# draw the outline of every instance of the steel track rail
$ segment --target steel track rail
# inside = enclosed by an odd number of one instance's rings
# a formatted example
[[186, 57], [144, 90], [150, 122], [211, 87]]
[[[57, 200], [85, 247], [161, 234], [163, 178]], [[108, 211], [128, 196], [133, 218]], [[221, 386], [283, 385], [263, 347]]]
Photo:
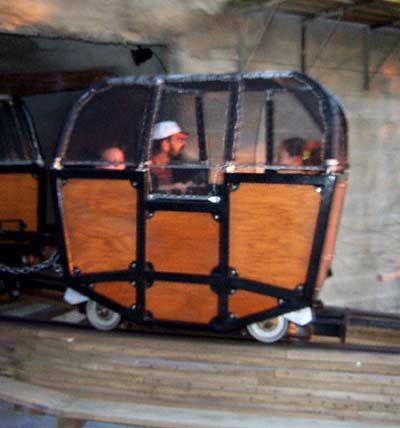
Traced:
[[[156, 335], [168, 335], [172, 337], [206, 337], [212, 340], [246, 340], [250, 342], [258, 344], [260, 346], [269, 346], [278, 347], [276, 346], [291, 347], [301, 349], [313, 349], [343, 351], [356, 352], [367, 352], [391, 354], [400, 354], [400, 346], [341, 343], [326, 343], [317, 339], [313, 341], [294, 339], [289, 338], [278, 343], [267, 345], [257, 342], [253, 339], [239, 331], [231, 334], [221, 334], [212, 332], [192, 331], [177, 329], [165, 329], [158, 327], [148, 327], [136, 326], [132, 327], [125, 325], [124, 328], [119, 328], [118, 330], [105, 333], [112, 334], [136, 334], [153, 336]], [[78, 330], [90, 331], [92, 335], [99, 332], [90, 325], [40, 319], [32, 319], [0, 314], [0, 322], [9, 322], [21, 324], [42, 326], [56, 330], [66, 328], [66, 327]]]

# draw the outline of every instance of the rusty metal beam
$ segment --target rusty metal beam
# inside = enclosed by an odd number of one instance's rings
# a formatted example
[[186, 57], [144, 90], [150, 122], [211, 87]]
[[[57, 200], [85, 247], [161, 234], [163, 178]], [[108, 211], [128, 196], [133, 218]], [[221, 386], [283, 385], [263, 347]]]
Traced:
[[[254, 13], [258, 13], [267, 11], [271, 8], [277, 9], [284, 3], [288, 1], [289, 0], [268, 0], [270, 1], [266, 1], [259, 4], [247, 6], [242, 8], [239, 8], [240, 12], [246, 15]], [[283, 10], [282, 13], [286, 13]]]
[[81, 90], [86, 88], [96, 80], [102, 78], [111, 76], [113, 73], [107, 70], [64, 71], [60, 70], [61, 71], [47, 72], [21, 73], [0, 73], [0, 93], [4, 94], [24, 96], [64, 91], [68, 91]]
[[370, 54], [370, 29], [367, 25], [363, 31], [363, 43], [362, 47], [363, 71], [363, 89], [365, 90], [369, 90], [370, 86], [369, 64]]
[[307, 28], [306, 21], [304, 18], [301, 23], [301, 31], [300, 44], [301, 42], [300, 51], [300, 56], [301, 54], [300, 61], [300, 68], [303, 73], [307, 73], [307, 53], [306, 49], [307, 39]]
[[390, 27], [388, 26], [395, 28], [400, 29], [399, 27], [396, 27], [396, 25], [400, 25], [400, 16], [399, 16], [395, 19], [389, 20], [374, 24], [370, 25], [370, 29], [373, 31], [377, 30], [384, 27]]
[[269, 0], [264, 2], [263, 1], [263, 6], [270, 7], [278, 6], [288, 0]]
[[352, 2], [339, 7], [327, 9], [312, 17], [307, 20], [310, 21], [317, 19], [328, 19], [343, 15], [346, 12], [362, 6], [368, 5], [373, 3], [377, 3], [377, 0], [353, 0]]
[[397, 37], [387, 53], [384, 56], [376, 67], [374, 72], [370, 75], [369, 82], [379, 73], [381, 69], [389, 58], [394, 54], [399, 47], [400, 45], [400, 37]]

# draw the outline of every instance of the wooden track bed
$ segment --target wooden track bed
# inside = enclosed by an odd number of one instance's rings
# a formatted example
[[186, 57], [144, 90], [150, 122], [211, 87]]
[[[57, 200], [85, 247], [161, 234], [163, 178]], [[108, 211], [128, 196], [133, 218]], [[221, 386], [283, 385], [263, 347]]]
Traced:
[[[237, 417], [258, 417], [264, 422], [266, 417], [306, 418], [316, 421], [343, 421], [359, 423], [366, 427], [377, 423], [398, 426], [400, 422], [400, 355], [363, 352], [355, 352], [294, 347], [288, 344], [267, 346], [255, 342], [164, 336], [123, 332], [105, 333], [62, 327], [30, 326], [4, 322], [0, 326], [0, 375], [25, 382], [32, 386], [47, 387], [83, 400], [102, 400], [119, 405], [148, 405], [160, 408], [183, 409], [188, 412], [226, 412]], [[170, 421], [163, 426], [160, 421], [153, 426], [180, 427]], [[111, 413], [108, 420], [119, 422], [118, 418]], [[144, 423], [139, 417], [129, 423]], [[0, 384], [4, 400], [5, 384]], [[197, 426], [218, 426], [213, 424]]]

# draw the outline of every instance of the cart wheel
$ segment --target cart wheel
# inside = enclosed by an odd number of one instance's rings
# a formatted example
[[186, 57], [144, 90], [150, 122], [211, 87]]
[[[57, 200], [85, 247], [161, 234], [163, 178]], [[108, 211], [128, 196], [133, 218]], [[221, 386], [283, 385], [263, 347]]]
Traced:
[[269, 319], [256, 323], [251, 324], [246, 327], [251, 336], [260, 341], [266, 343], [273, 343], [278, 341], [284, 337], [287, 333], [289, 324], [287, 319], [282, 316], [280, 316], [273, 318]]
[[0, 280], [0, 302], [3, 303], [8, 303], [14, 301], [18, 299], [20, 295], [20, 285], [19, 281], [9, 280]]
[[105, 330], [103, 331], [111, 330], [117, 327], [121, 320], [121, 316], [117, 313], [104, 306], [93, 300], [89, 300], [86, 304], [86, 314], [89, 321], [92, 326], [99, 330]]

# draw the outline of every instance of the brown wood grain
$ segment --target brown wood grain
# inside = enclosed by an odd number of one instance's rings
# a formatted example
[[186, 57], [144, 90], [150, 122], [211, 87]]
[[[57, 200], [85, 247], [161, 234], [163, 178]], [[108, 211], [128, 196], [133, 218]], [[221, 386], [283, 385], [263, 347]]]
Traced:
[[137, 191], [128, 180], [98, 179], [74, 179], [69, 179], [61, 187], [64, 220], [70, 267], [77, 267], [82, 272], [91, 272], [127, 269], [136, 258], [136, 229]]
[[228, 310], [232, 313], [238, 317], [243, 317], [258, 312], [269, 309], [277, 305], [277, 299], [269, 296], [266, 296], [246, 291], [247, 290], [237, 290], [235, 293], [229, 296], [228, 305]]
[[146, 226], [147, 230], [146, 235], [146, 259], [153, 264], [156, 271], [184, 272], [189, 273], [210, 274], [211, 270], [218, 265], [219, 231], [219, 223], [215, 221], [209, 213], [179, 212], [157, 211], [153, 217], [148, 220]]
[[152, 312], [155, 318], [159, 319], [203, 323], [208, 323], [211, 319], [217, 315], [218, 305], [217, 295], [212, 291], [208, 285], [171, 282], [162, 282], [160, 281], [153, 284], [150, 288], [146, 289], [146, 309]]
[[[397, 354], [291, 346], [287, 344], [269, 346], [246, 340], [221, 340], [183, 336], [144, 334], [121, 332], [108, 333], [49, 326], [33, 326], [4, 322], [0, 326], [0, 374], [7, 377], [1, 384], [2, 398], [13, 395], [22, 402], [41, 403], [52, 406], [66, 405], [65, 410], [83, 411], [78, 405], [81, 397], [88, 399], [110, 400], [108, 404], [102, 401], [103, 408], [116, 410], [123, 402], [135, 404], [142, 403], [191, 410], [205, 409], [210, 415], [213, 410], [228, 410], [240, 414], [293, 416], [292, 425], [303, 417], [311, 421], [327, 422], [321, 426], [330, 426], [328, 421], [346, 421], [345, 427], [359, 426], [352, 421], [363, 421], [376, 424], [399, 423], [400, 368]], [[62, 400], [62, 396], [47, 394], [45, 390], [36, 393], [26, 384], [18, 391], [4, 381], [10, 378], [74, 395], [74, 399]], [[100, 416], [97, 408], [89, 406], [87, 411]], [[108, 411], [113, 421], [117, 423], [115, 411]], [[173, 422], [164, 426], [175, 427]]]
[[291, 289], [304, 282], [306, 277], [317, 218], [320, 206], [320, 193], [317, 193], [314, 186], [306, 185], [250, 183], [242, 183], [237, 191], [231, 192], [230, 245], [230, 265], [237, 270], [241, 277], [268, 283]]
[[324, 244], [321, 256], [320, 264], [314, 292], [316, 297], [323, 285], [323, 282], [326, 278], [333, 259], [334, 252], [339, 223], [344, 201], [344, 198], [347, 186], [347, 181], [337, 184], [334, 193], [328, 221], [328, 225]]
[[96, 283], [94, 287], [94, 291], [104, 296], [125, 307], [130, 308], [131, 306], [136, 304], [136, 290], [134, 286], [130, 282], [116, 281], [108, 282], [100, 282]]
[[[37, 178], [33, 177], [31, 173], [5, 173], [0, 175], [0, 219], [22, 219], [26, 224], [26, 230], [32, 231], [36, 231], [38, 226], [38, 190], [39, 186]], [[9, 227], [16, 231], [16, 225], [7, 225]]]

